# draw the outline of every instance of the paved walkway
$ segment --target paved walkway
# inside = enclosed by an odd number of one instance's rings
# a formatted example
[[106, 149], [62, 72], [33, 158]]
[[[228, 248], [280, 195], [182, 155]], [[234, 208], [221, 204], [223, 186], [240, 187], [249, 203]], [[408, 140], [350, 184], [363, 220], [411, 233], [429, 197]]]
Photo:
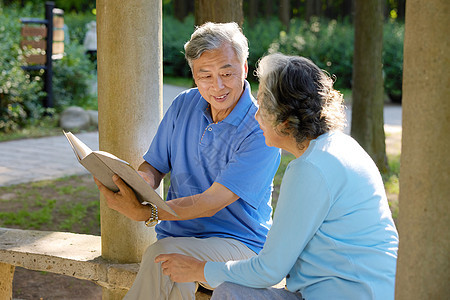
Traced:
[[[59, 136], [33, 139], [27, 139], [5, 142], [0, 142], [0, 186], [50, 179], [60, 178], [64, 176], [80, 174], [87, 174], [87, 172], [77, 161], [71, 148], [63, 134]], [[398, 137], [401, 130], [401, 107], [397, 105], [387, 105], [384, 110], [386, 135], [391, 137], [393, 133]], [[163, 93], [164, 111], [166, 111], [172, 100], [183, 88], [166, 85], [164, 85]], [[77, 137], [85, 143], [93, 150], [98, 150], [98, 132], [76, 134]], [[348, 120], [351, 120], [350, 110], [347, 111]], [[346, 132], [349, 133], [349, 128], [346, 128]]]

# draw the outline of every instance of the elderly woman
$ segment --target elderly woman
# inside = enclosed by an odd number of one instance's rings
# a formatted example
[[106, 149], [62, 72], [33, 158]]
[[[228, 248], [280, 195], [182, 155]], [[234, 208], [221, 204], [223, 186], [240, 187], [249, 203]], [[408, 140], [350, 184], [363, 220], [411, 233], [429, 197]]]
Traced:
[[[214, 287], [218, 287], [214, 292], [212, 299], [393, 299], [398, 243], [398, 235], [390, 213], [382, 180], [376, 165], [355, 140], [339, 131], [344, 126], [342, 95], [332, 88], [332, 80], [314, 64], [306, 58], [273, 54], [265, 57], [260, 61], [257, 73], [261, 83], [258, 96], [259, 109], [255, 116], [264, 133], [266, 144], [284, 149], [294, 154], [296, 158], [289, 165], [284, 175], [273, 224], [263, 249], [257, 256], [245, 260], [222, 262], [207, 262], [176, 254], [159, 255], [154, 262], [160, 263], [164, 273], [176, 281], [203, 281]], [[286, 277], [286, 289], [269, 288]]]

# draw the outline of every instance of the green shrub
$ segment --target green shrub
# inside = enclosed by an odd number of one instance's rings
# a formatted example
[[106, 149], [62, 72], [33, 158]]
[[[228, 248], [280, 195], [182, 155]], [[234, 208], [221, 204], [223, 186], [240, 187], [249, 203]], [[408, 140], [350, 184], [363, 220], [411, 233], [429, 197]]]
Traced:
[[[253, 72], [259, 58], [268, 53], [276, 52], [307, 57], [311, 59], [321, 68], [337, 76], [336, 87], [340, 89], [351, 89], [352, 66], [354, 31], [351, 22], [320, 19], [314, 19], [309, 22], [292, 18], [289, 32], [282, 31], [282, 26], [278, 18], [268, 19], [260, 18], [251, 25], [245, 20], [243, 30], [249, 41], [250, 53], [248, 60], [249, 68], [249, 78], [253, 79]], [[23, 54], [19, 46], [20, 40], [20, 17], [43, 17], [44, 5], [36, 5], [19, 8], [15, 5], [5, 8], [0, 8], [0, 86], [0, 131], [10, 131], [23, 126], [44, 114], [40, 101], [45, 94], [42, 91], [42, 72], [25, 72], [20, 68], [23, 64], [22, 58]], [[86, 24], [96, 18], [91, 12], [80, 14], [66, 11], [65, 18], [71, 42], [65, 45], [65, 55], [62, 60], [54, 61], [53, 91], [55, 108], [59, 111], [72, 104], [95, 109], [97, 105], [96, 97], [90, 94], [90, 84], [95, 78], [95, 64], [88, 59], [82, 46], [83, 40], [87, 30]], [[182, 77], [191, 77], [190, 70], [185, 60], [183, 46], [194, 30], [194, 18], [191, 14], [181, 22], [172, 16], [165, 14], [163, 18], [163, 72], [165, 76]], [[401, 96], [402, 80], [402, 56], [404, 24], [389, 21], [384, 27], [384, 36], [383, 60], [386, 92], [392, 98]]]
[[337, 76], [336, 87], [341, 88], [351, 88], [353, 47], [354, 33], [352, 25], [346, 21], [338, 23], [335, 19], [330, 21], [316, 18], [308, 22], [297, 19], [292, 19], [289, 33], [281, 31], [277, 40], [270, 45], [269, 53], [278, 52], [290, 55], [298, 55], [306, 57], [310, 59], [322, 69]]
[[87, 25], [91, 21], [96, 21], [96, 16], [91, 13], [84, 13], [64, 12], [64, 22], [68, 29], [70, 43], [76, 43], [82, 45], [87, 31], [86, 23]]
[[54, 105], [56, 110], [60, 111], [68, 106], [74, 105], [83, 107], [87, 109], [97, 109], [97, 98], [91, 92], [91, 85], [95, 78], [95, 66], [86, 55], [84, 47], [77, 43], [70, 43], [65, 46], [65, 52], [64, 57], [60, 60], [53, 61], [53, 70], [54, 74], [53, 79]]
[[184, 57], [184, 44], [189, 40], [194, 28], [194, 17], [191, 15], [185, 18], [184, 22], [181, 22], [172, 16], [164, 15], [163, 20], [163, 71], [164, 75], [173, 76], [190, 77], [190, 69]]
[[40, 117], [44, 111], [40, 106], [39, 100], [44, 94], [42, 91], [42, 82], [40, 76], [34, 76], [22, 70], [23, 60], [22, 51], [19, 46], [20, 40], [20, 29], [21, 25], [19, 20], [20, 14], [15, 8], [9, 9], [0, 8], [0, 46], [0, 132], [8, 132], [13, 131], [23, 126], [28, 122], [36, 119]]
[[[91, 10], [95, 8], [96, 2], [91, 0], [55, 0], [55, 7], [62, 9], [66, 12], [64, 13], [73, 12], [77, 12], [79, 13]], [[38, 0], [41, 1], [43, 4], [43, 0]]]
[[[300, 55], [309, 58], [321, 68], [336, 76], [336, 81], [335, 86], [340, 89], [351, 89], [352, 78], [354, 33], [353, 25], [346, 20], [339, 22], [333, 20], [317, 19], [317, 18], [307, 22], [296, 19], [291, 20], [291, 27], [288, 33], [281, 31], [278, 38], [270, 46], [268, 53], [279, 52], [291, 55]], [[383, 70], [385, 78], [385, 92], [390, 96], [392, 100], [397, 101], [401, 98], [402, 82], [403, 48], [404, 24], [391, 20], [384, 25], [383, 49]]]
[[69, 41], [65, 43], [65, 50], [64, 57], [60, 60], [54, 61], [53, 66], [54, 74], [53, 81], [54, 103], [56, 110], [60, 111], [69, 106], [73, 105], [80, 106], [86, 109], [97, 109], [97, 98], [91, 91], [91, 84], [95, 81], [96, 71], [96, 64], [89, 59], [83, 46], [83, 43], [87, 30], [86, 24], [96, 20], [96, 16], [90, 12], [84, 13], [65, 12], [64, 17], [64, 22], [68, 29], [69, 37]]
[[[334, 20], [314, 19], [310, 22], [301, 21], [294, 18], [291, 22], [291, 28], [288, 33], [281, 31], [276, 41], [270, 45], [269, 52], [281, 52], [287, 54], [304, 56], [309, 58], [321, 68], [336, 76], [336, 81], [335, 86], [340, 89], [351, 89], [352, 85], [354, 31], [352, 24], [347, 21], [337, 22]], [[403, 46], [404, 24], [390, 19], [384, 26], [383, 47], [383, 72], [385, 77], [384, 84], [385, 91], [393, 101], [399, 102], [401, 98], [402, 88], [403, 60]]]
[[403, 61], [403, 51], [404, 29], [404, 23], [389, 21], [384, 25], [383, 52], [383, 61], [384, 81], [385, 93], [395, 102], [400, 102], [402, 94], [402, 83]]
[[[25, 17], [43, 18], [44, 6], [28, 5], [23, 8], [14, 5], [0, 8], [0, 56], [0, 132], [8, 132], [15, 131], [28, 125], [35, 124], [47, 111], [42, 106], [42, 100], [45, 95], [43, 88], [43, 70], [37, 71], [25, 71], [20, 67], [24, 65], [24, 53], [31, 51], [20, 49], [20, 42], [21, 38], [20, 31], [21, 27], [20, 18]], [[96, 97], [90, 94], [90, 83], [95, 77], [95, 66], [88, 58], [78, 38], [73, 43], [65, 44], [65, 56], [60, 60], [53, 61], [53, 82], [54, 104], [56, 111], [61, 111], [65, 106], [76, 105], [95, 109], [97, 105]], [[80, 25], [84, 31], [87, 27], [82, 23], [91, 21], [93, 14], [79, 15], [69, 14], [66, 19], [70, 24], [71, 32], [81, 32]], [[77, 35], [69, 34], [76, 37]]]
[[262, 56], [266, 55], [269, 48], [272, 43], [277, 39], [282, 28], [281, 22], [276, 18], [268, 20], [261, 18], [256, 20], [253, 25], [248, 24], [248, 22], [244, 20], [243, 31], [249, 42], [249, 55], [248, 62], [249, 70], [248, 74], [250, 79], [257, 80], [254, 76], [254, 70], [256, 69], [256, 65], [258, 61]]

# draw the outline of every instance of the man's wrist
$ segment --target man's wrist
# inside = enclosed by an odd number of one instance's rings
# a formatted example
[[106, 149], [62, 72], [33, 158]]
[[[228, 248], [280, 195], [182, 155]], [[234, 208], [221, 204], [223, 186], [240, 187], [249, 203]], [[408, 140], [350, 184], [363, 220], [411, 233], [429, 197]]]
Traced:
[[[145, 224], [147, 227], [151, 227], [155, 226], [158, 222], [158, 211], [157, 207], [149, 203], [143, 203], [143, 205], [147, 206], [149, 209], [146, 210], [151, 212], [150, 213], [149, 217], [144, 219]], [[145, 214], [148, 216], [148, 213]]]

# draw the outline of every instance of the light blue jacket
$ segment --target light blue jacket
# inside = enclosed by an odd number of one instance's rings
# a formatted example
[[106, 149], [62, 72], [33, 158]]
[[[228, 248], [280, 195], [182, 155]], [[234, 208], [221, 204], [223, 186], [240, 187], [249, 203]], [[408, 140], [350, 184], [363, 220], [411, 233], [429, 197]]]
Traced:
[[274, 222], [263, 249], [258, 256], [244, 261], [223, 263], [217, 262], [208, 262], [205, 267], [205, 276], [209, 284], [214, 287], [226, 281], [252, 287], [267, 287], [277, 283], [286, 276], [287, 288], [291, 291], [300, 291], [305, 299], [394, 299], [394, 286], [398, 245], [398, 235], [392, 219], [380, 173], [371, 158], [351, 137], [339, 132], [325, 134], [312, 141], [304, 154], [290, 163], [283, 178], [279, 198], [274, 217]]

